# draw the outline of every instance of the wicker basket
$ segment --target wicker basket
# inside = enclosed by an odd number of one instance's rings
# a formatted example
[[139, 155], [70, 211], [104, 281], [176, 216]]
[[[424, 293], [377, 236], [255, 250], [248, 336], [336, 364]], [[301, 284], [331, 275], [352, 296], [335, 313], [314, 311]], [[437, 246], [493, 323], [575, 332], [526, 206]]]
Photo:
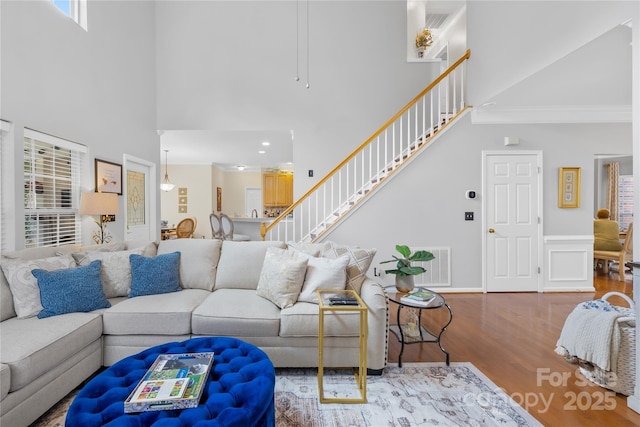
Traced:
[[[617, 364], [616, 372], [605, 371], [595, 366], [588, 364], [587, 365], [581, 364], [580, 369], [581, 373], [589, 380], [594, 383], [603, 387], [624, 395], [632, 395], [634, 391], [636, 370], [636, 338], [635, 317], [622, 317], [617, 320], [620, 330], [620, 347], [618, 351]], [[631, 309], [634, 309], [634, 302], [627, 296], [621, 293], [615, 292], [608, 292], [601, 299], [606, 301], [610, 296], [618, 296], [626, 300]]]

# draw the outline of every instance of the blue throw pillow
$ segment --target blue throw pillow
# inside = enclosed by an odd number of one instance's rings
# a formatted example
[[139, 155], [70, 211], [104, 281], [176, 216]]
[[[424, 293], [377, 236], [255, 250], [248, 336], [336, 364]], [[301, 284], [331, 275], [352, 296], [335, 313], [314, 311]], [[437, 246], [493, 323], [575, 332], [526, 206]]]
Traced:
[[111, 307], [103, 291], [100, 273], [101, 269], [101, 260], [96, 260], [86, 266], [52, 271], [37, 269], [32, 270], [32, 274], [36, 278], [40, 292], [40, 298], [43, 309], [37, 317], [42, 318], [75, 312], [88, 312], [99, 309]]
[[181, 290], [179, 282], [179, 272], [180, 252], [174, 252], [166, 254], [158, 255], [154, 257], [147, 257], [135, 254], [130, 255], [131, 272], [132, 276], [131, 289], [128, 296], [131, 297], [176, 292]]

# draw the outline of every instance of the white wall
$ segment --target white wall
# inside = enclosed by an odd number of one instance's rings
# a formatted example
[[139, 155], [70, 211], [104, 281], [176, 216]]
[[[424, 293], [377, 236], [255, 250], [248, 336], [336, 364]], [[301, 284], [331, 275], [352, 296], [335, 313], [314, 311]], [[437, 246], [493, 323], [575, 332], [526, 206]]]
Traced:
[[513, 107], [548, 106], [601, 106], [608, 107], [631, 106], [631, 97], [630, 84], [632, 77], [632, 48], [630, 44], [632, 40], [631, 28], [624, 25], [615, 25], [612, 29], [553, 63], [521, 81], [492, 98], [496, 105], [486, 109]]
[[[222, 186], [222, 212], [232, 217], [245, 215], [245, 189], [248, 187], [257, 187], [262, 188], [262, 176], [261, 172], [225, 172], [224, 183]], [[263, 216], [261, 211], [260, 216]]]
[[[196, 2], [164, 1], [157, 5], [158, 103], [158, 126], [163, 129], [225, 129], [230, 130], [293, 129], [295, 133], [294, 154], [295, 173], [294, 194], [299, 197], [434, 79], [438, 65], [406, 62], [406, 3], [402, 1], [310, 1], [309, 18], [309, 71], [307, 75], [306, 2], [300, 2], [300, 43], [299, 60], [300, 82], [296, 82], [296, 1], [204, 1]], [[307, 178], [308, 169], [314, 169], [314, 178]], [[309, 76], [311, 89], [304, 89]]]
[[[222, 188], [222, 212], [232, 217], [236, 215], [244, 215], [245, 207], [245, 187], [262, 187], [262, 176], [260, 172], [230, 172], [224, 171], [214, 166], [204, 165], [175, 165], [169, 164], [169, 175], [171, 182], [177, 186], [170, 192], [161, 192], [161, 219], [166, 220], [171, 227], [176, 224], [182, 219], [188, 217], [195, 217], [198, 221], [194, 238], [211, 238], [212, 236], [209, 220], [210, 213], [216, 211], [217, 193], [217, 187]], [[179, 213], [179, 188], [187, 188], [187, 213]], [[161, 173], [164, 177], [164, 166]]]
[[[467, 1], [467, 34], [468, 46], [472, 52], [472, 60], [469, 67], [469, 90], [470, 103], [477, 106], [492, 99], [498, 93], [551, 64], [637, 14], [638, 3], [633, 1], [480, 1]], [[607, 83], [615, 85], [616, 81]]]
[[[498, 126], [472, 125], [468, 114], [447, 132], [435, 145], [431, 146], [400, 173], [387, 182], [386, 186], [325, 239], [378, 249], [373, 266], [383, 270], [386, 265], [378, 265], [379, 261], [390, 258], [396, 244], [406, 244], [410, 246], [451, 247], [452, 273], [452, 288], [460, 290], [481, 290], [482, 257], [481, 205], [482, 201], [481, 174], [481, 150], [543, 150], [543, 201], [544, 235], [592, 235], [593, 179], [593, 160], [605, 141], [612, 152], [628, 151], [631, 147], [631, 127], [626, 124], [577, 126], [569, 124], [547, 125], [510, 125]], [[568, 165], [582, 167], [581, 207], [577, 209], [561, 209], [557, 207], [557, 167]], [[505, 147], [502, 142], [505, 135], [520, 136], [520, 146]], [[475, 190], [480, 196], [473, 201], [465, 198], [465, 190]], [[475, 211], [475, 221], [464, 221], [464, 211]], [[384, 282], [392, 285], [394, 277], [385, 277]]]
[[[155, 97], [154, 5], [150, 2], [90, 1], [88, 7], [88, 33], [64, 15], [50, 1], [1, 1], [0, 14], [2, 32], [1, 49], [2, 53], [0, 86], [1, 92], [0, 118], [13, 123], [16, 130], [13, 143], [15, 152], [13, 178], [17, 186], [14, 199], [8, 202], [15, 205], [17, 224], [10, 231], [15, 232], [16, 249], [24, 246], [22, 183], [22, 153], [23, 126], [87, 145], [89, 149], [87, 174], [82, 181], [83, 191], [92, 191], [94, 186], [93, 171], [93, 157], [122, 164], [123, 152], [157, 163], [159, 159], [159, 138], [156, 132]], [[116, 223], [108, 226], [116, 240], [124, 240], [124, 215], [118, 215]], [[89, 244], [92, 228], [83, 226], [83, 241]], [[124, 205], [121, 197], [119, 210], [123, 211]], [[93, 221], [84, 221], [92, 227]]]
[[[209, 215], [211, 211], [211, 200], [215, 198], [215, 188], [212, 188], [211, 171], [211, 166], [203, 165], [170, 165], [168, 168], [170, 181], [175, 184], [175, 188], [168, 192], [161, 191], [161, 200], [160, 215], [162, 220], [167, 220], [170, 226], [177, 225], [180, 220], [189, 217], [195, 217], [197, 221], [197, 227], [194, 233], [195, 238], [205, 237], [211, 239], [211, 231], [209, 223]], [[178, 209], [180, 197], [186, 197], [187, 213], [180, 213]], [[179, 196], [179, 188], [186, 188], [187, 196]], [[164, 166], [162, 169], [164, 177]]]

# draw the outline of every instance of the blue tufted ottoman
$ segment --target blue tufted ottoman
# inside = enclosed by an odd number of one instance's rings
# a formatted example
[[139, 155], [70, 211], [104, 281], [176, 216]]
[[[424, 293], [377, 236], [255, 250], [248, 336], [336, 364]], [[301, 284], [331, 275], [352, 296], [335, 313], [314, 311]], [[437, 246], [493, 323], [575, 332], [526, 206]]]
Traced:
[[[89, 381], [78, 394], [70, 407], [66, 417], [66, 426], [98, 427], [107, 426], [153, 426], [157, 427], [190, 426], [275, 426], [275, 412], [274, 399], [275, 373], [272, 363], [264, 352], [255, 346], [231, 337], [206, 337], [160, 345], [124, 359], [111, 366]], [[159, 354], [172, 353], [203, 352], [215, 352], [213, 365], [199, 407], [181, 410], [153, 411], [131, 414], [124, 413], [124, 402]]]

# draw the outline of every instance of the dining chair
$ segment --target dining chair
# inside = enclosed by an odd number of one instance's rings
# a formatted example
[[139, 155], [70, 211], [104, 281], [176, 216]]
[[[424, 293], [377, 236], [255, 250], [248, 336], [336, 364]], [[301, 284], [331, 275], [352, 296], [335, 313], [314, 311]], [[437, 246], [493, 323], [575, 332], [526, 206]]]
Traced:
[[210, 221], [212, 233], [212, 238], [215, 239], [224, 239], [220, 217], [216, 214], [211, 212], [210, 217]]
[[221, 230], [222, 234], [224, 240], [233, 240], [233, 223], [229, 216], [223, 213], [220, 213]]
[[176, 238], [191, 238], [195, 230], [196, 224], [195, 220], [192, 218], [185, 218], [180, 221], [176, 227]]
[[249, 235], [238, 234], [234, 234], [234, 226], [232, 221], [230, 217], [224, 213], [220, 213], [220, 219], [222, 231], [223, 238], [224, 240], [243, 241], [249, 241], [250, 239]]
[[608, 274], [609, 270], [609, 262], [613, 261], [618, 263], [618, 273], [619, 281], [625, 281], [625, 275], [626, 263], [633, 261], [633, 223], [630, 223], [626, 233], [622, 249], [621, 251], [616, 251], [594, 250], [593, 253], [593, 257], [596, 263], [599, 259], [603, 261], [603, 272]]

